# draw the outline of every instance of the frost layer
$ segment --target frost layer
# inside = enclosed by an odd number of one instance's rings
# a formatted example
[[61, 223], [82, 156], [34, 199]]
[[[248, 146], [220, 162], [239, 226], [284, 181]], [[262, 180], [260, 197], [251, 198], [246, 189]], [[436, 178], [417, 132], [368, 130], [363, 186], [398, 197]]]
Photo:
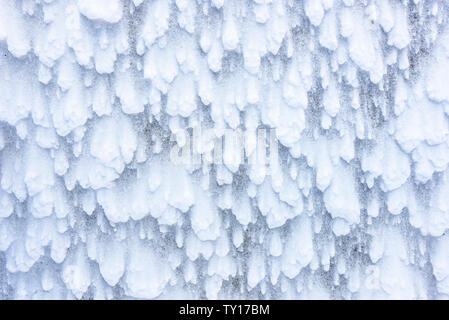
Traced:
[[[449, 298], [449, 104], [449, 6], [446, 1], [426, 0], [87, 0], [0, 0], [0, 298], [54, 299], [171, 298], [257, 298], [284, 299], [313, 298], [357, 299], [386, 298]], [[275, 130], [279, 148], [269, 151], [275, 166], [260, 165], [249, 160], [261, 153], [256, 143], [259, 128]], [[245, 132], [243, 164], [237, 161], [238, 146], [225, 138], [222, 163], [206, 162], [219, 148], [213, 142], [229, 130]], [[174, 164], [169, 155], [174, 146], [192, 148], [201, 160]], [[179, 133], [206, 130], [211, 134], [192, 144]]]

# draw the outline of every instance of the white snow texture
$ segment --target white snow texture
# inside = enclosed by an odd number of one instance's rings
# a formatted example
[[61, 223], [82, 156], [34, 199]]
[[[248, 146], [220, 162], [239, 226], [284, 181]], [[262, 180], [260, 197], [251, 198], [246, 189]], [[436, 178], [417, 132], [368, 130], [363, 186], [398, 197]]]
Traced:
[[[0, 0], [0, 299], [383, 299], [449, 299], [449, 136], [449, 2], [441, 0]], [[225, 130], [244, 131], [244, 162], [236, 162], [237, 147], [225, 139], [223, 162], [174, 163], [169, 156], [173, 146], [196, 148], [203, 160], [218, 150], [213, 141], [225, 136]], [[276, 165], [254, 164], [248, 160], [257, 152], [256, 133], [262, 128], [276, 131], [277, 149], [268, 150]], [[193, 147], [177, 133], [208, 129], [212, 134]]]

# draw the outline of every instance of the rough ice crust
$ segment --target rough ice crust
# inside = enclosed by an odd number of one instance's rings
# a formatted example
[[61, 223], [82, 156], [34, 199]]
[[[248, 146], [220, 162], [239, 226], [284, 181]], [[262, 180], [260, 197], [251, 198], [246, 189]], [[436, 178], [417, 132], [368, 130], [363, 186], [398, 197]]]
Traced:
[[[0, 299], [163, 298], [259, 298], [282, 299], [315, 298], [352, 299], [388, 298], [449, 299], [449, 20], [449, 3], [437, 0], [0, 0]], [[214, 153], [212, 139], [222, 136], [225, 129], [242, 130], [250, 137], [245, 143], [245, 161], [257, 151], [253, 138], [258, 128], [274, 128], [279, 141], [278, 166], [270, 167], [235, 163], [233, 145], [224, 142], [224, 163], [175, 164], [169, 161], [171, 133], [202, 128], [214, 133], [200, 148], [205, 155]], [[187, 142], [177, 136], [180, 147]]]

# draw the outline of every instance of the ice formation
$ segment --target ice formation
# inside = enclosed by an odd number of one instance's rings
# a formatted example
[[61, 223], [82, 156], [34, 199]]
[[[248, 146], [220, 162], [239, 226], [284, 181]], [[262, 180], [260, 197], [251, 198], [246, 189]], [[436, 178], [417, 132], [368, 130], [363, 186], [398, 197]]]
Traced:
[[[0, 0], [0, 299], [118, 299], [122, 298], [257, 299], [368, 299], [387, 298], [426, 299], [449, 298], [449, 100], [449, 2], [439, 0]], [[269, 163], [252, 160], [269, 157]]]

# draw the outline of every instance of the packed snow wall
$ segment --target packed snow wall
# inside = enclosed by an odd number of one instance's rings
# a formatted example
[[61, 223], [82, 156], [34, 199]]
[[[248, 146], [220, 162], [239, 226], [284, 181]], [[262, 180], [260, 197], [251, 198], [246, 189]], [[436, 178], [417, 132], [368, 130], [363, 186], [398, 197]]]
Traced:
[[17, 0], [0, 0], [0, 299], [238, 298], [271, 299], [449, 298], [449, 139], [449, 2], [440, 0]]

